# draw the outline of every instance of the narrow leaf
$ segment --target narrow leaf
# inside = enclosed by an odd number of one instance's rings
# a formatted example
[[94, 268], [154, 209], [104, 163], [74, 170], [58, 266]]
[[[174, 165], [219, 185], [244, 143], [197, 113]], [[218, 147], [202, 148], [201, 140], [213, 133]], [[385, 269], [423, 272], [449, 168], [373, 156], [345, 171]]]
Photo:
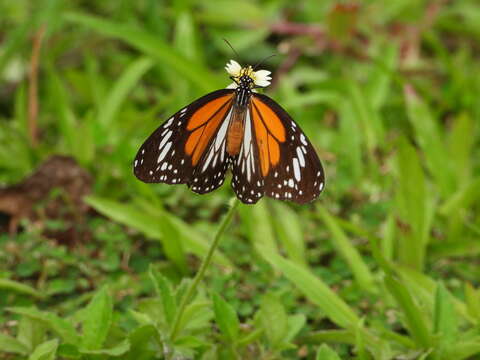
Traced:
[[162, 302], [163, 308], [164, 313], [167, 324], [172, 324], [176, 314], [177, 309], [175, 299], [170, 282], [159, 272], [151, 265], [149, 273], [151, 278], [154, 283], [157, 294], [160, 298]]
[[215, 320], [221, 331], [231, 342], [236, 342], [238, 338], [239, 330], [240, 326], [238, 318], [235, 309], [229, 304], [219, 295], [217, 293], [213, 293], [213, 304], [215, 316]]
[[0, 333], [0, 353], [2, 352], [13, 353], [23, 355], [27, 355], [29, 352], [29, 348], [21, 342], [18, 340], [12, 337], [5, 334]]
[[451, 295], [442, 283], [438, 283], [435, 299], [434, 327], [434, 331], [438, 338], [439, 343], [438, 348], [439, 353], [446, 351], [450, 348], [457, 338], [457, 320], [453, 304], [451, 300]]
[[333, 350], [328, 346], [328, 345], [324, 344], [319, 347], [319, 348], [317, 352], [316, 359], [317, 360], [341, 360], [337, 353]]
[[287, 315], [283, 306], [279, 300], [275, 296], [268, 294], [263, 297], [261, 309], [261, 315], [262, 324], [272, 349], [279, 349], [285, 340], [288, 330], [288, 322]]
[[134, 88], [140, 79], [154, 64], [153, 60], [151, 58], [141, 57], [130, 64], [115, 82], [113, 87], [110, 90], [107, 97], [103, 102], [101, 108], [99, 109], [98, 120], [104, 128], [108, 129], [111, 125], [122, 104], [130, 91]]
[[204, 91], [211, 91], [224, 85], [205, 68], [198, 63], [188, 60], [167, 43], [162, 40], [157, 36], [145, 31], [126, 24], [116, 23], [105, 18], [91, 16], [79, 13], [68, 13], [64, 16], [67, 21], [85, 26], [105, 35], [121, 39], [141, 51], [155, 58], [165, 66], [177, 72], [181, 75], [186, 77], [198, 86], [198, 88]]
[[72, 343], [76, 343], [80, 340], [76, 332], [75, 328], [72, 323], [67, 320], [63, 319], [52, 313], [44, 312], [38, 310], [34, 308], [18, 307], [11, 307], [6, 309], [14, 313], [24, 315], [43, 322], [53, 331], [61, 337], [65, 342]]
[[426, 320], [418, 306], [414, 302], [408, 290], [397, 280], [393, 277], [388, 275], [385, 279], [385, 283], [389, 291], [395, 299], [402, 311], [404, 315], [405, 324], [409, 332], [416, 341], [418, 345], [426, 349], [431, 345], [431, 338], [426, 324]]
[[96, 293], [85, 309], [83, 315], [84, 318], [82, 324], [83, 335], [81, 345], [82, 350], [94, 350], [101, 349], [106, 339], [112, 323], [113, 311], [113, 304], [112, 299], [108, 291], [107, 287], [104, 287]]
[[27, 285], [13, 280], [2, 278], [4, 279], [0, 279], [0, 289], [4, 289], [13, 291], [22, 294], [24, 294], [32, 296], [38, 299], [42, 299], [46, 297], [46, 295]]
[[323, 206], [317, 206], [317, 210], [332, 235], [332, 243], [338, 252], [344, 257], [360, 287], [369, 292], [376, 292], [376, 287], [374, 281], [373, 276], [368, 267], [357, 250], [349, 240], [339, 225], [333, 217], [329, 215], [328, 211]]
[[58, 347], [58, 341], [59, 340], [55, 339], [43, 343], [39, 345], [29, 357], [28, 359], [31, 360], [54, 360], [55, 358], [56, 351]]
[[335, 323], [341, 327], [348, 328], [355, 328], [360, 320], [352, 309], [332, 290], [320, 279], [314, 275], [308, 270], [274, 253], [268, 252], [267, 248], [261, 250], [267, 255], [266, 258], [274, 267], [282, 271], [287, 278], [304, 293], [307, 298], [315, 304]]

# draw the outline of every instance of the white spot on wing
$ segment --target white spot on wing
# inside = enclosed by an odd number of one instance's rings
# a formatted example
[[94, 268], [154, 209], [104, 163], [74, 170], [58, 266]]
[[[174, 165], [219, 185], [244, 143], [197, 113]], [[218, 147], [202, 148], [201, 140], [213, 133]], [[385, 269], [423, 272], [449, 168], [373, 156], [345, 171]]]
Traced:
[[299, 146], [298, 148], [297, 146], [296, 150], [297, 154], [300, 164], [300, 166], [304, 167], [305, 165], [305, 160], [302, 152]]
[[300, 134], [300, 138], [301, 142], [305, 145], [307, 145], [306, 139], [304, 135], [302, 134]]
[[160, 163], [165, 157], [170, 149], [172, 145], [172, 142], [168, 142], [163, 149], [158, 158], [157, 162]]
[[215, 143], [215, 150], [218, 150], [223, 142], [226, 136], [227, 131], [233, 109], [233, 106], [228, 115], [223, 122], [216, 136]]
[[300, 169], [299, 162], [297, 158], [294, 158], [293, 161], [293, 165], [294, 175], [296, 180], [299, 181], [301, 180], [301, 174]]
[[161, 142], [160, 141], [159, 149], [160, 151], [169, 139], [171, 137], [172, 133], [170, 130], [163, 138]]

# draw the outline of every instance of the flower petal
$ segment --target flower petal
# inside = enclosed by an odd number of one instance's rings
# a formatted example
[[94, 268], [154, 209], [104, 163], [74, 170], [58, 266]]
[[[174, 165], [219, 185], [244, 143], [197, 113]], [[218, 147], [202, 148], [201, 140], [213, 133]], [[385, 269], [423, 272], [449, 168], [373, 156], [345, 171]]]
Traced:
[[241, 69], [241, 65], [237, 62], [234, 60], [230, 60], [230, 62], [226, 64], [225, 68], [228, 73], [233, 76], [239, 76]]
[[255, 81], [255, 84], [258, 86], [262, 87], [266, 87], [270, 85], [272, 83], [269, 81], [265, 80], [257, 81], [259, 80]]
[[260, 86], [265, 87], [269, 85], [270, 85], [271, 76], [270, 78], [270, 76], [271, 72], [267, 70], [260, 70], [255, 72], [254, 73], [254, 81], [257, 86]]
[[259, 70], [255, 72], [255, 75], [258, 76], [269, 76], [271, 73], [271, 71], [265, 70]]
[[238, 84], [234, 82], [232, 83], [226, 87], [228, 88], [226, 89], [236, 89], [238, 86]]

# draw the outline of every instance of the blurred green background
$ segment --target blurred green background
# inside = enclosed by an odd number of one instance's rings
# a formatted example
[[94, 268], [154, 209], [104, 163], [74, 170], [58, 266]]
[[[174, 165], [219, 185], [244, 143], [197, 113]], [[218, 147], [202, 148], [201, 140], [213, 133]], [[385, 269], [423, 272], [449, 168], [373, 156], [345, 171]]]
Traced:
[[[480, 4], [475, 0], [285, 1], [37, 0], [0, 0], [0, 324], [0, 359], [357, 359], [480, 359], [480, 212], [479, 130], [480, 110]], [[314, 144], [327, 172], [326, 189], [316, 202], [303, 206], [264, 199], [254, 206], [241, 205], [227, 230], [200, 290], [183, 315], [178, 336], [172, 336], [171, 325], [186, 288], [204, 256], [233, 195], [229, 182], [211, 194], [198, 196], [183, 186], [147, 185], [134, 178], [131, 164], [139, 146], [162, 121], [194, 99], [231, 83], [223, 67], [234, 55], [222, 38], [232, 42], [243, 64], [253, 64], [275, 52], [262, 67], [273, 71], [274, 82], [265, 92], [288, 110]]]

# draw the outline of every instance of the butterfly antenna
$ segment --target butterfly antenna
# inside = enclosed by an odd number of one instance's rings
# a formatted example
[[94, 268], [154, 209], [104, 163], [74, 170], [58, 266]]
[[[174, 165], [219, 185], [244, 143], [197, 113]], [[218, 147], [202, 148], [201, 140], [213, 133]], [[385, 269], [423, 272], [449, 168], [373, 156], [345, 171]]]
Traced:
[[240, 57], [231, 44], [227, 39], [223, 38], [223, 39], [232, 50], [234, 53], [238, 61], [240, 58]]
[[259, 66], [265, 62], [267, 60], [275, 56], [277, 56], [277, 54], [274, 54], [270, 55], [265, 58], [258, 63], [253, 67], [254, 70]]

